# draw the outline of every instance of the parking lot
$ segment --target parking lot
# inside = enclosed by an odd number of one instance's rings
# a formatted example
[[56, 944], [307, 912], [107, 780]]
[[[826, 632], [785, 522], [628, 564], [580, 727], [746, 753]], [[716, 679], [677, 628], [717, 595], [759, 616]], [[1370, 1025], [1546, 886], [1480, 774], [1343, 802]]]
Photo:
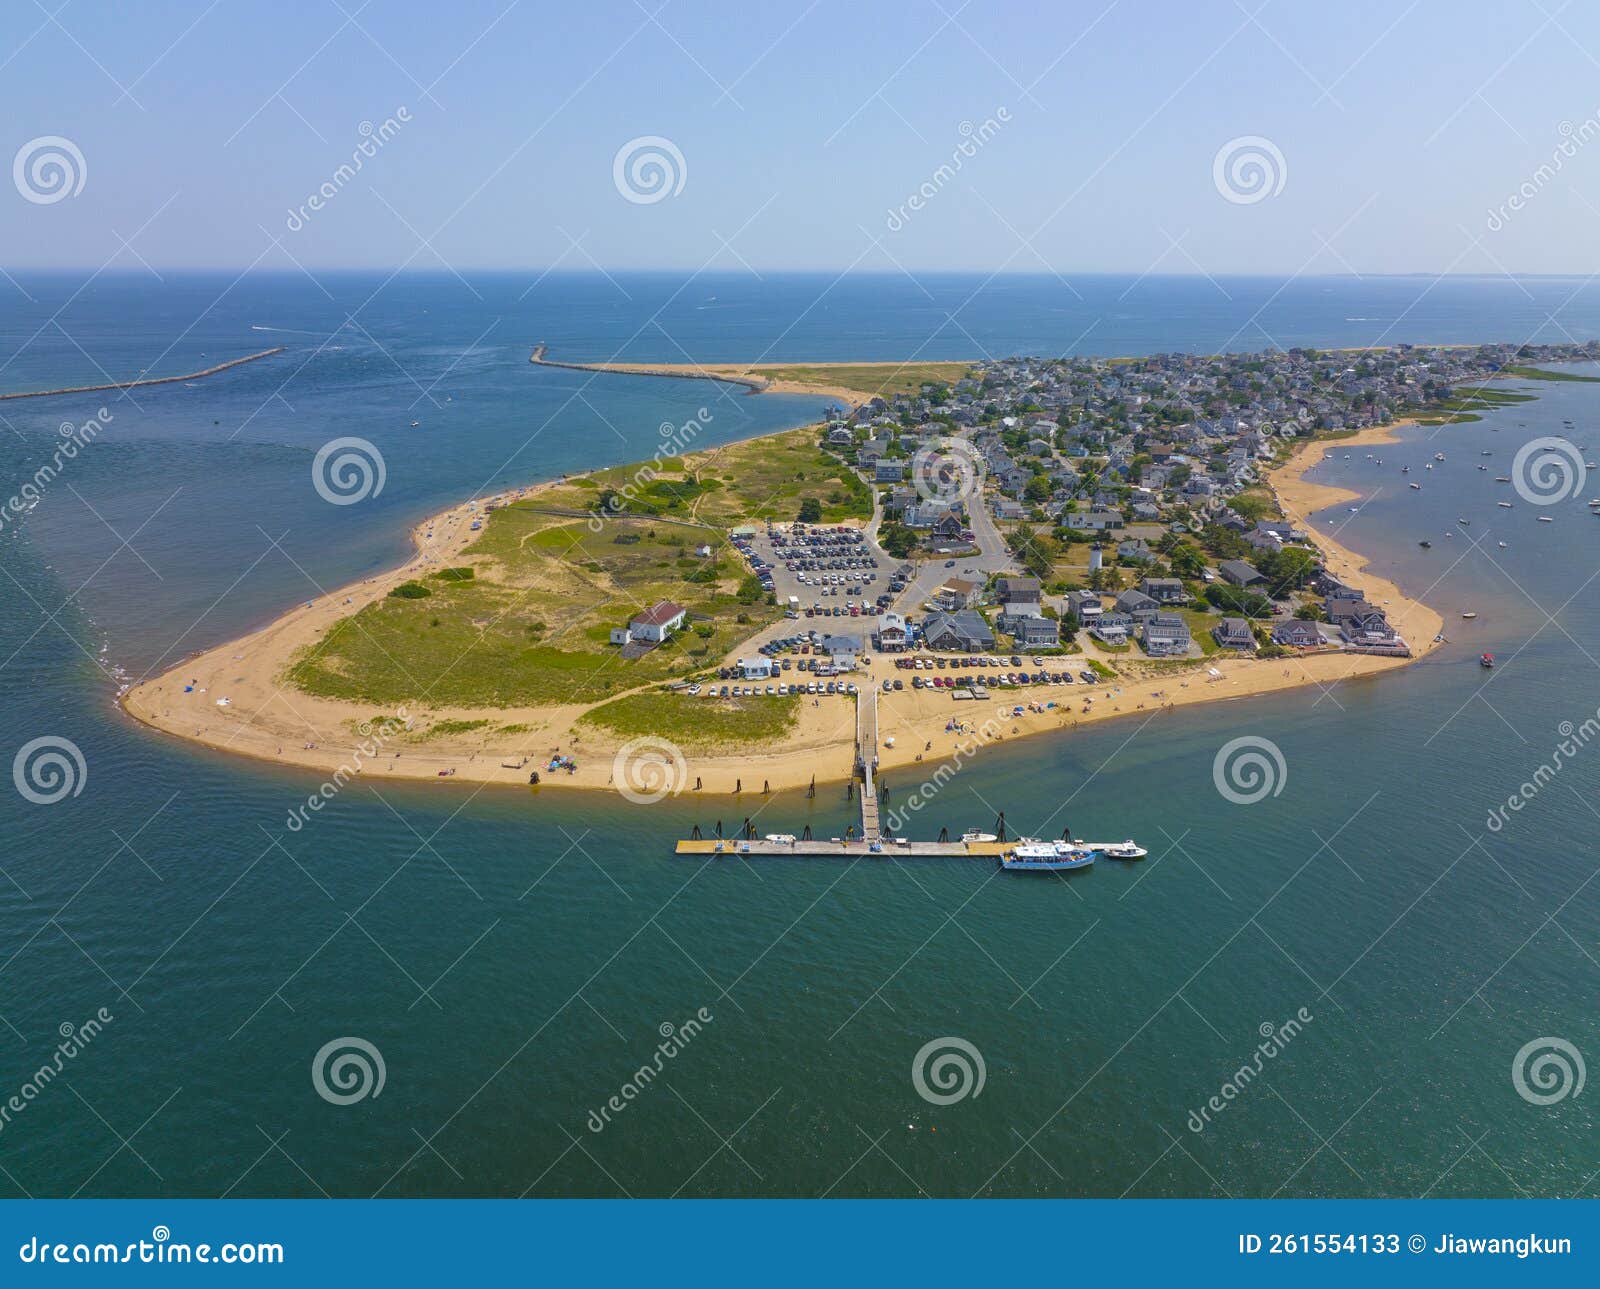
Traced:
[[896, 565], [861, 529], [849, 526], [807, 525], [797, 523], [784, 526], [775, 525], [752, 537], [734, 539], [734, 544], [779, 603], [805, 617], [870, 617], [882, 611], [900, 585]]

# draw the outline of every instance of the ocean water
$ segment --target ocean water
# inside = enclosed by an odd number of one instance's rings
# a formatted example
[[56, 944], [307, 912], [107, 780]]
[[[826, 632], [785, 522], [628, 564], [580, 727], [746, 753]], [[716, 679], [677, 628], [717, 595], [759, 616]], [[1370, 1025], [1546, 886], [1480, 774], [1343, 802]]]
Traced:
[[[1559, 280], [1422, 281], [1030, 279], [665, 278], [527, 278], [25, 279], [0, 314], [0, 390], [188, 371], [277, 342], [290, 352], [194, 386], [0, 404], [0, 476], [9, 494], [45, 460], [60, 430], [106, 406], [109, 426], [0, 537], [0, 679], [7, 759], [38, 737], [68, 738], [84, 756], [80, 792], [46, 806], [0, 791], [0, 1106], [0, 1186], [35, 1195], [1591, 1195], [1600, 1153], [1592, 1092], [1539, 1104], [1518, 1092], [1516, 1058], [1538, 1039], [1576, 1063], [1600, 1053], [1596, 829], [1600, 750], [1556, 751], [1600, 706], [1599, 526], [1578, 494], [1546, 507], [1497, 508], [1518, 445], [1547, 434], [1600, 448], [1600, 386], [1539, 383], [1536, 401], [1374, 450], [1339, 451], [1316, 475], [1364, 498], [1317, 520], [1445, 613], [1450, 645], [1395, 675], [994, 747], [942, 789], [918, 828], [987, 826], [1001, 809], [1013, 831], [1138, 837], [1152, 857], [1054, 880], [1014, 879], [976, 861], [707, 863], [669, 853], [692, 824], [839, 831], [853, 814], [842, 793], [658, 803], [446, 784], [349, 786], [298, 833], [284, 821], [320, 778], [196, 751], [122, 718], [114, 687], [404, 556], [408, 523], [457, 497], [651, 453], [662, 425], [709, 412], [708, 444], [808, 421], [823, 401], [529, 367], [533, 342], [578, 359], [890, 358], [1539, 338], [1600, 335], [1600, 291]], [[356, 506], [328, 506], [311, 487], [312, 454], [342, 434], [377, 443], [388, 467], [383, 492]], [[343, 1105], [318, 1095], [312, 1066], [326, 1043], [353, 1037], [382, 1053], [382, 1093]], [[1275, 793], [1238, 805], [1217, 790], [1216, 755], [1242, 735], [1276, 746]], [[912, 1071], [926, 1044], [954, 1038], [983, 1086], [946, 1105], [922, 1097]], [[61, 1028], [102, 1012], [101, 1033], [55, 1070]], [[655, 1070], [664, 1025], [699, 1029]], [[1295, 1035], [1261, 1058], [1262, 1031], [1295, 1017]]]

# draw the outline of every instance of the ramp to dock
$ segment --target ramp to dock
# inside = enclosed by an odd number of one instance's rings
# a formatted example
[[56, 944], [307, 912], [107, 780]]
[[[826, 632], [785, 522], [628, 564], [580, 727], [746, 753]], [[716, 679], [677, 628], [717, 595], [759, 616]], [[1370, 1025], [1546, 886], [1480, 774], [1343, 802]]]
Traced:
[[869, 843], [880, 840], [881, 826], [878, 791], [875, 779], [878, 759], [877, 689], [868, 685], [858, 696], [857, 709], [857, 766], [862, 778], [860, 801], [863, 839]]

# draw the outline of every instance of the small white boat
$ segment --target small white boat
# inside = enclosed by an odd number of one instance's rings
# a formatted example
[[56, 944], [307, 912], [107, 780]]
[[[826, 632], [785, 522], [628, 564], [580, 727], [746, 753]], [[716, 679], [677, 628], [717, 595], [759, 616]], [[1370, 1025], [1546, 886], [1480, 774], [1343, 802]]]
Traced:
[[961, 841], [966, 844], [975, 843], [990, 843], [998, 841], [997, 835], [993, 833], [974, 830], [970, 830], [962, 834]]
[[1119, 843], [1091, 843], [1074, 839], [1073, 846], [1096, 852], [1110, 859], [1136, 860], [1145, 858], [1148, 853], [1147, 849], [1138, 846], [1131, 838]]
[[1466, 526], [1470, 524], [1470, 520], [1465, 518], [1459, 517], [1457, 521], [1459, 525]]
[[768, 834], [764, 836], [763, 840], [770, 843], [792, 846], [796, 844], [796, 837], [791, 834]]
[[1436, 461], [1442, 462], [1446, 460], [1445, 454], [1441, 452], [1435, 454], [1434, 459]]
[[1420, 484], [1413, 482], [1408, 485], [1411, 490], [1420, 490]]
[[1512, 503], [1504, 501], [1496, 503], [1501, 508], [1513, 508]]
[[1508, 543], [1501, 541], [1497, 543], [1497, 544], [1500, 549], [1504, 549], [1508, 548]]
[[1553, 517], [1547, 516], [1538, 516], [1538, 522], [1545, 523], [1553, 523]]
[[1474, 619], [1479, 615], [1474, 611], [1466, 611], [1461, 614], [1462, 619], [1469, 620]]

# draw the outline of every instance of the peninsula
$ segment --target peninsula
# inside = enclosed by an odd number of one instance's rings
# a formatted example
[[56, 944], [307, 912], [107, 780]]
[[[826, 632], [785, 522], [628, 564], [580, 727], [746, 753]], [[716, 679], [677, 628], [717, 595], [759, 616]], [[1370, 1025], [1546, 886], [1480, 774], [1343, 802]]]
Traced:
[[[692, 421], [650, 462], [589, 472], [463, 503], [416, 526], [414, 557], [401, 567], [305, 604], [251, 635], [207, 651], [127, 690], [122, 703], [141, 722], [214, 747], [339, 774], [615, 787], [619, 750], [647, 739], [683, 766], [673, 790], [753, 793], [851, 777], [859, 702], [872, 691], [880, 770], [940, 762], [971, 746], [1125, 717], [1149, 719], [1182, 706], [1377, 675], [1431, 651], [1442, 619], [1309, 520], [1345, 495], [1303, 478], [1329, 447], [1383, 444], [1408, 423], [1439, 425], [1534, 396], [1488, 380], [1551, 376], [1536, 365], [1600, 357], [1600, 347], [1569, 345], [1153, 357], [1127, 360], [1020, 359], [954, 365], [954, 373], [837, 408], [825, 423], [714, 448], [697, 448]], [[880, 389], [898, 369], [902, 385], [917, 365], [871, 364]], [[804, 367], [835, 382], [836, 364]]]

